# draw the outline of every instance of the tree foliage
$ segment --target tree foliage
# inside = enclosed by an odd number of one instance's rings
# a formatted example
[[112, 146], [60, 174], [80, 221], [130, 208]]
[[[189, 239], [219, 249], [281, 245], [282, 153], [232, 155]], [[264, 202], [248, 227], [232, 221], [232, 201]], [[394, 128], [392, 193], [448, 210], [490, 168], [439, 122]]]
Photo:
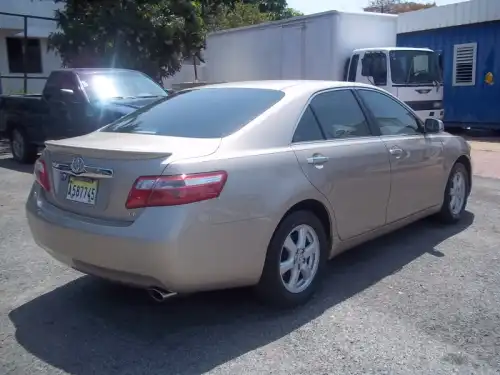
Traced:
[[261, 4], [257, 1], [252, 2], [248, 1], [237, 0], [227, 4], [220, 4], [205, 17], [205, 21], [208, 31], [214, 31], [253, 25], [280, 19], [285, 19], [303, 15], [302, 13], [287, 7], [280, 9], [278, 13], [263, 11]]
[[62, 59], [64, 67], [111, 67], [135, 69], [143, 72], [158, 80], [173, 74], [179, 70], [184, 59], [194, 55], [198, 56], [205, 43], [206, 33], [215, 30], [245, 26], [273, 20], [294, 17], [302, 14], [287, 7], [287, 0], [85, 0], [54, 0], [65, 3], [65, 8], [56, 11], [58, 30], [49, 37], [50, 47], [58, 52]]
[[413, 11], [430, 8], [436, 6], [436, 2], [422, 3], [413, 1], [399, 0], [371, 0], [368, 6], [364, 8], [364, 11], [381, 13], [398, 14]]
[[157, 79], [173, 74], [180, 69], [183, 56], [193, 50], [200, 49], [204, 42], [203, 27], [199, 8], [195, 2], [175, 0], [104, 0], [100, 1], [84, 0], [65, 0], [66, 6], [63, 10], [55, 11], [59, 30], [50, 36], [50, 46], [60, 54], [64, 66], [81, 67], [122, 67], [140, 70]]
[[231, 6], [223, 5], [219, 6], [215, 12], [211, 16], [211, 20], [207, 23], [208, 31], [215, 31], [252, 25], [261, 23], [271, 21], [272, 17], [270, 13], [264, 13], [260, 11], [258, 4], [244, 3], [240, 1]]

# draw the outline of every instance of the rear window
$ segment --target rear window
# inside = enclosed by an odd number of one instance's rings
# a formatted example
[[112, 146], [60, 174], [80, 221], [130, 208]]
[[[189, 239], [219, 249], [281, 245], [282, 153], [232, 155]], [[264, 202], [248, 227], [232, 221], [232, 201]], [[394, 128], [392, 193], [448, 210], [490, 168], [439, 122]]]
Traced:
[[203, 88], [177, 94], [138, 110], [104, 127], [101, 131], [110, 132], [148, 134], [177, 137], [200, 138], [221, 138], [236, 132], [282, 99], [285, 94], [281, 91], [268, 89], [246, 88]]

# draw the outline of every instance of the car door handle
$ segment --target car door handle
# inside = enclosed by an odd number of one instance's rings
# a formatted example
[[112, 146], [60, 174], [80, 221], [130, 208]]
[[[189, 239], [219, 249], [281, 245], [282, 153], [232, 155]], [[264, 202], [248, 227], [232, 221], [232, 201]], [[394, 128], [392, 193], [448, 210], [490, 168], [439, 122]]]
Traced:
[[326, 163], [329, 159], [329, 158], [323, 155], [319, 154], [315, 154], [311, 157], [307, 158], [308, 165], [309, 164], [316, 165], [322, 165]]
[[398, 159], [403, 155], [403, 149], [397, 146], [394, 146], [390, 148], [389, 149], [390, 154], [394, 156]]

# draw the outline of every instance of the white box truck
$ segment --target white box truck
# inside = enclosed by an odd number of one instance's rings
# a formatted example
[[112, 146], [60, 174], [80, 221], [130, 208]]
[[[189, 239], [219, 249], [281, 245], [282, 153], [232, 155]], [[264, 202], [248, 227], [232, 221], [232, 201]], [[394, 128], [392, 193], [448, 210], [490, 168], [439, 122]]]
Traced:
[[397, 24], [397, 16], [374, 13], [354, 13], [331, 11], [302, 17], [216, 32], [208, 35], [205, 56], [207, 78], [209, 82], [224, 82], [253, 80], [302, 79], [348, 81], [372, 84], [383, 88], [407, 103], [424, 119], [429, 117], [443, 118], [442, 100], [443, 96], [440, 59], [438, 54], [429, 49], [396, 48]]

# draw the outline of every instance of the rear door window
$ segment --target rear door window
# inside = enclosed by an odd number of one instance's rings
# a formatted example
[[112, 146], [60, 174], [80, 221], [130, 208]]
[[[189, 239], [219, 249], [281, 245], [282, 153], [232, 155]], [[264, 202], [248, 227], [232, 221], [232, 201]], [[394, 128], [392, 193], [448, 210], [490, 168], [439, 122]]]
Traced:
[[292, 142], [296, 143], [301, 142], [307, 142], [320, 141], [325, 139], [318, 123], [314, 115], [310, 106], [308, 106], [305, 111], [301, 119], [298, 124], [297, 128], [294, 134]]
[[372, 134], [364, 114], [351, 90], [343, 89], [324, 92], [317, 95], [313, 98], [310, 105], [319, 122], [322, 129], [327, 139], [351, 138], [371, 136]]
[[177, 95], [173, 95], [136, 111], [104, 127], [101, 131], [110, 132], [148, 134], [177, 137], [200, 138], [221, 138], [236, 132], [277, 103], [285, 96], [284, 92], [277, 90], [253, 88], [208, 88], [196, 89]]

